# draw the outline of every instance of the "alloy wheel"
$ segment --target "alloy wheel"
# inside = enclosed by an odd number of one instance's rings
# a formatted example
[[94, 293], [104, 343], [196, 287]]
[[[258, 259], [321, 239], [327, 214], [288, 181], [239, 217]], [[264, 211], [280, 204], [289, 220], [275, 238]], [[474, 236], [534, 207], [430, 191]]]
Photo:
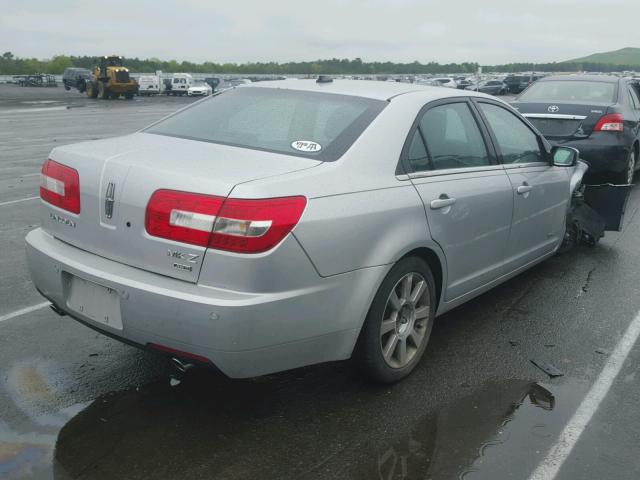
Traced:
[[412, 272], [403, 276], [392, 289], [387, 300], [381, 321], [380, 332], [380, 345], [385, 362], [392, 368], [403, 368], [411, 362], [425, 340], [429, 320], [431, 299], [427, 282], [421, 274]]

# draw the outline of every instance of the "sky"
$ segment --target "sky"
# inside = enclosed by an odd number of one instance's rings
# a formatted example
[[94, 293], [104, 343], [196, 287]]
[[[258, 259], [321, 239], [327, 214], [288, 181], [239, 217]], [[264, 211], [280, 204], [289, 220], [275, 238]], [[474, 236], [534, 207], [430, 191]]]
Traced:
[[89, 55], [118, 54], [131, 57], [217, 62], [296, 61], [332, 58], [361, 58], [365, 61], [422, 62], [436, 61], [442, 63], [470, 61], [488, 65], [516, 62], [538, 62], [563, 61], [593, 53], [640, 45], [640, 0], [634, 0], [367, 0], [127, 0], [94, 1], [90, 0], [0, 0], [0, 49], [21, 57], [49, 58], [56, 54]]

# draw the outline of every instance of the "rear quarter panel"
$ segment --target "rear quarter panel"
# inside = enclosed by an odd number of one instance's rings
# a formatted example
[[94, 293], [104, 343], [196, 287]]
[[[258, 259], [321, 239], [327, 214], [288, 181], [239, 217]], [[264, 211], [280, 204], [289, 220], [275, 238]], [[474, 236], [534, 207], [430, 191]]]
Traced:
[[[395, 176], [399, 158], [408, 132], [421, 107], [429, 101], [442, 98], [444, 89], [434, 88], [395, 97], [339, 161], [325, 163], [309, 172], [299, 172], [237, 185], [231, 196], [249, 198], [292, 195], [305, 195], [309, 201], [304, 213], [293, 232], [321, 276], [325, 277], [363, 268], [392, 264], [413, 248], [426, 247], [435, 251], [444, 267], [444, 258], [438, 246], [431, 238], [422, 202], [415, 188], [409, 181], [404, 181]], [[455, 90], [446, 90], [447, 96], [453, 97], [468, 94]]]

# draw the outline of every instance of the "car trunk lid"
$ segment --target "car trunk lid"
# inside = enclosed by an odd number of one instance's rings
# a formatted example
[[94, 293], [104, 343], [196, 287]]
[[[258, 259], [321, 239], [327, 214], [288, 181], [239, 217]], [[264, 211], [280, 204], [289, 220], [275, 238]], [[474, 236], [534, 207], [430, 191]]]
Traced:
[[80, 182], [80, 213], [76, 215], [45, 203], [46, 210], [43, 220], [43, 228], [61, 240], [82, 249], [119, 262], [164, 275], [192, 282], [197, 281], [206, 248], [150, 236], [145, 229], [145, 214], [149, 199], [156, 190], [167, 189], [227, 197], [236, 184], [313, 167], [322, 163], [316, 160], [151, 134], [138, 133], [129, 136], [62, 147], [54, 150], [50, 156], [53, 160], [78, 171]]
[[553, 103], [521, 103], [517, 102], [512, 105], [525, 117], [546, 137], [550, 139], [585, 138], [591, 135], [598, 120], [609, 112], [610, 105], [604, 104]]

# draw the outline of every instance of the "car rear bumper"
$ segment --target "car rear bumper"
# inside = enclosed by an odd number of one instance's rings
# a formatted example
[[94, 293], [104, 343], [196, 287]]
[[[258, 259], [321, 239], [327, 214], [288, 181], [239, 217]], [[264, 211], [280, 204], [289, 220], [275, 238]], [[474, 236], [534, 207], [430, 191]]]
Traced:
[[[93, 328], [126, 342], [142, 346], [155, 344], [206, 358], [228, 376], [238, 378], [255, 376], [317, 363], [349, 358], [376, 288], [388, 269], [384, 266], [369, 268], [325, 278], [319, 277], [316, 285], [295, 291], [267, 293], [247, 293], [188, 283], [128, 266], [90, 253], [58, 240], [41, 229], [35, 229], [26, 236], [28, 266], [36, 288], [62, 311]], [[74, 277], [117, 291], [122, 327], [116, 328], [95, 320], [71, 308], [69, 302], [70, 283]]]
[[[589, 173], [606, 172], [621, 172], [627, 168], [630, 150], [630, 147], [618, 141], [615, 134], [605, 133], [604, 134], [594, 133], [589, 138], [583, 139], [571, 139], [565, 140], [549, 138], [549, 141], [554, 145], [574, 147], [580, 151], [580, 158], [589, 163], [590, 166]], [[614, 138], [603, 138], [603, 135]]]

